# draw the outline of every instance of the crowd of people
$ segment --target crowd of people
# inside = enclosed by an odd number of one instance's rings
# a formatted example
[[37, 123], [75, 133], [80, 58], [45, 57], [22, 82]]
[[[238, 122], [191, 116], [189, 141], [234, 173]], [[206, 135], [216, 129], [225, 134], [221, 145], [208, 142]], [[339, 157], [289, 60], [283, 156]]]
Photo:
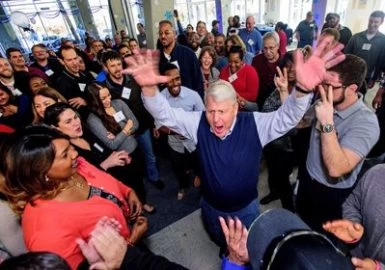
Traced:
[[[0, 269], [18, 269], [17, 265], [44, 263], [55, 269], [184, 269], [183, 267], [151, 253], [142, 242], [148, 226], [145, 215], [157, 210], [146, 195], [144, 178], [161, 191], [166, 187], [158, 167], [153, 142], [163, 136], [171, 166], [179, 185], [176, 198], [182, 204], [191, 183], [200, 188], [203, 223], [212, 240], [220, 247], [224, 269], [282, 269], [294, 262], [290, 269], [305, 269], [315, 263], [310, 260], [303, 264], [296, 250], [305, 254], [322, 245], [322, 251], [311, 255], [319, 259], [319, 269], [385, 269], [385, 213], [382, 205], [385, 183], [381, 182], [384, 169], [385, 143], [384, 77], [373, 101], [375, 112], [364, 103], [366, 92], [380, 79], [385, 67], [385, 35], [378, 30], [384, 19], [384, 11], [371, 12], [366, 30], [353, 36], [349, 28], [340, 24], [338, 13], [328, 13], [320, 33], [310, 11], [294, 31], [299, 47], [291, 51], [287, 49], [286, 24], [278, 21], [274, 31], [262, 35], [256, 28], [253, 16], [246, 17], [245, 28], [241, 28], [239, 16], [230, 17], [226, 34], [220, 33], [217, 20], [212, 21], [210, 33], [205, 22], [199, 21], [195, 28], [190, 24], [184, 29], [175, 10], [176, 26], [169, 20], [159, 21], [157, 51], [148, 50], [144, 24], [137, 24], [139, 35], [135, 38], [129, 38], [124, 30], [105, 41], [88, 37], [85, 50], [80, 49], [70, 40], [63, 40], [58, 52], [50, 51], [43, 43], [32, 46], [33, 63], [27, 64], [19, 48], [7, 48], [5, 57], [0, 57], [0, 216]], [[266, 161], [270, 194], [259, 199], [257, 188], [262, 158]], [[278, 199], [285, 210], [275, 210], [261, 215], [258, 206]], [[296, 166], [298, 170], [296, 197], [290, 178]]]

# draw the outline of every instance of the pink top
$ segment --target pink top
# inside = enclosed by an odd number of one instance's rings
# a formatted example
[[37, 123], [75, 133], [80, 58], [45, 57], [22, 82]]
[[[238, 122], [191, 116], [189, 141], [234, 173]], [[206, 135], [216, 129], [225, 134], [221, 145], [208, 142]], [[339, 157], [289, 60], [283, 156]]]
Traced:
[[90, 233], [99, 219], [105, 216], [117, 219], [122, 224], [121, 235], [126, 238], [130, 236], [130, 230], [127, 225], [123, 211], [129, 213], [126, 199], [131, 189], [120, 182], [108, 174], [88, 163], [83, 157], [78, 157], [78, 173], [86, 179], [88, 184], [99, 188], [116, 196], [123, 204], [122, 209], [112, 201], [96, 196], [84, 201], [67, 202], [52, 200], [43, 200], [39, 199], [35, 200], [33, 206], [28, 202], [22, 217], [22, 225], [25, 243], [28, 250], [33, 251], [48, 251], [53, 252], [61, 256], [68, 262], [72, 269], [76, 269], [78, 265], [82, 262], [84, 258], [75, 241], [78, 238], [88, 239]]

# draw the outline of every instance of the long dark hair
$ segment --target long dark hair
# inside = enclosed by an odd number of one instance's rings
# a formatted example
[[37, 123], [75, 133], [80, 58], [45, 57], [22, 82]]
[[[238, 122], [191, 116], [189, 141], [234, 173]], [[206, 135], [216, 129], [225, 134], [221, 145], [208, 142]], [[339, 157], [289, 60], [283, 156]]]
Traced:
[[87, 100], [87, 102], [90, 107], [91, 111], [99, 117], [107, 130], [115, 135], [122, 131], [122, 129], [112, 116], [108, 115], [106, 112], [101, 100], [100, 99], [99, 93], [102, 88], [109, 88], [105, 85], [100, 83], [94, 82], [93, 82], [88, 85], [87, 86], [86, 94]]
[[53, 126], [57, 127], [59, 122], [60, 122], [60, 116], [65, 110], [69, 109], [75, 112], [76, 112], [69, 104], [61, 102], [50, 105], [50, 106], [47, 107], [45, 112], [44, 114], [44, 118], [43, 120], [45, 124], [49, 126]]
[[47, 199], [52, 199], [57, 195], [61, 188], [61, 183], [53, 181], [47, 181], [46, 176], [54, 161], [56, 153], [55, 147], [52, 141], [55, 139], [68, 139], [68, 137], [54, 129], [46, 126], [30, 126], [22, 130], [20, 130], [11, 135], [2, 146], [0, 151], [2, 159], [0, 166], [0, 173], [5, 177], [5, 183], [1, 190], [6, 196], [15, 212], [22, 213], [27, 203], [33, 203], [33, 200], [38, 198]]

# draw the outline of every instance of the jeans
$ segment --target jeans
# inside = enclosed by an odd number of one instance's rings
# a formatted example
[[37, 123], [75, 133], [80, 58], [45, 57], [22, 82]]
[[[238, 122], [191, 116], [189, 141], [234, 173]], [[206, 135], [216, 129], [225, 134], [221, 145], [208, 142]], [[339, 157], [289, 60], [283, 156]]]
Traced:
[[248, 228], [250, 227], [252, 223], [259, 215], [259, 203], [257, 199], [252, 201], [251, 203], [242, 209], [232, 212], [223, 212], [216, 209], [212, 206], [202, 197], [200, 204], [202, 211], [202, 216], [205, 227], [213, 241], [217, 244], [222, 247], [226, 247], [226, 241], [223, 234], [218, 217], [221, 216], [224, 218], [229, 217], [238, 217], [243, 224]]
[[154, 182], [158, 180], [159, 180], [160, 176], [159, 170], [158, 170], [156, 161], [156, 157], [153, 150], [152, 143], [151, 134], [150, 129], [148, 129], [136, 138], [144, 155], [146, 167], [147, 179], [150, 181]]

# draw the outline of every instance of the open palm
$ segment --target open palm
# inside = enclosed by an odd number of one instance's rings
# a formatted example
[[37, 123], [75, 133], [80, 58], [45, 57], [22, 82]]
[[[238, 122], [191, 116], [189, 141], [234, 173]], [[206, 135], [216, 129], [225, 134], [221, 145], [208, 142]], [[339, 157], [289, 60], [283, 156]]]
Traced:
[[326, 71], [327, 69], [336, 65], [341, 62], [345, 59], [345, 55], [341, 53], [343, 46], [344, 45], [340, 44], [328, 50], [327, 51], [328, 46], [331, 42], [331, 38], [328, 37], [324, 39], [314, 51], [312, 55], [305, 61], [302, 53], [298, 50], [295, 51], [294, 56], [294, 60], [296, 75], [296, 80], [298, 85], [303, 88], [307, 90], [312, 90], [323, 81], [327, 79], [327, 75]]
[[346, 219], [341, 219], [343, 220], [336, 220], [328, 222], [323, 225], [323, 228], [327, 231], [333, 234], [340, 239], [346, 242], [351, 242], [358, 241], [362, 236], [364, 232], [364, 229], [362, 225], [358, 223], [355, 223], [351, 221]]
[[160, 76], [158, 71], [159, 53], [156, 51], [148, 50], [140, 52], [134, 49], [134, 55], [130, 57], [125, 58], [126, 63], [128, 64], [128, 68], [122, 71], [123, 73], [127, 73], [133, 76], [135, 80], [141, 87], [152, 86], [162, 83], [167, 82], [167, 76]]

